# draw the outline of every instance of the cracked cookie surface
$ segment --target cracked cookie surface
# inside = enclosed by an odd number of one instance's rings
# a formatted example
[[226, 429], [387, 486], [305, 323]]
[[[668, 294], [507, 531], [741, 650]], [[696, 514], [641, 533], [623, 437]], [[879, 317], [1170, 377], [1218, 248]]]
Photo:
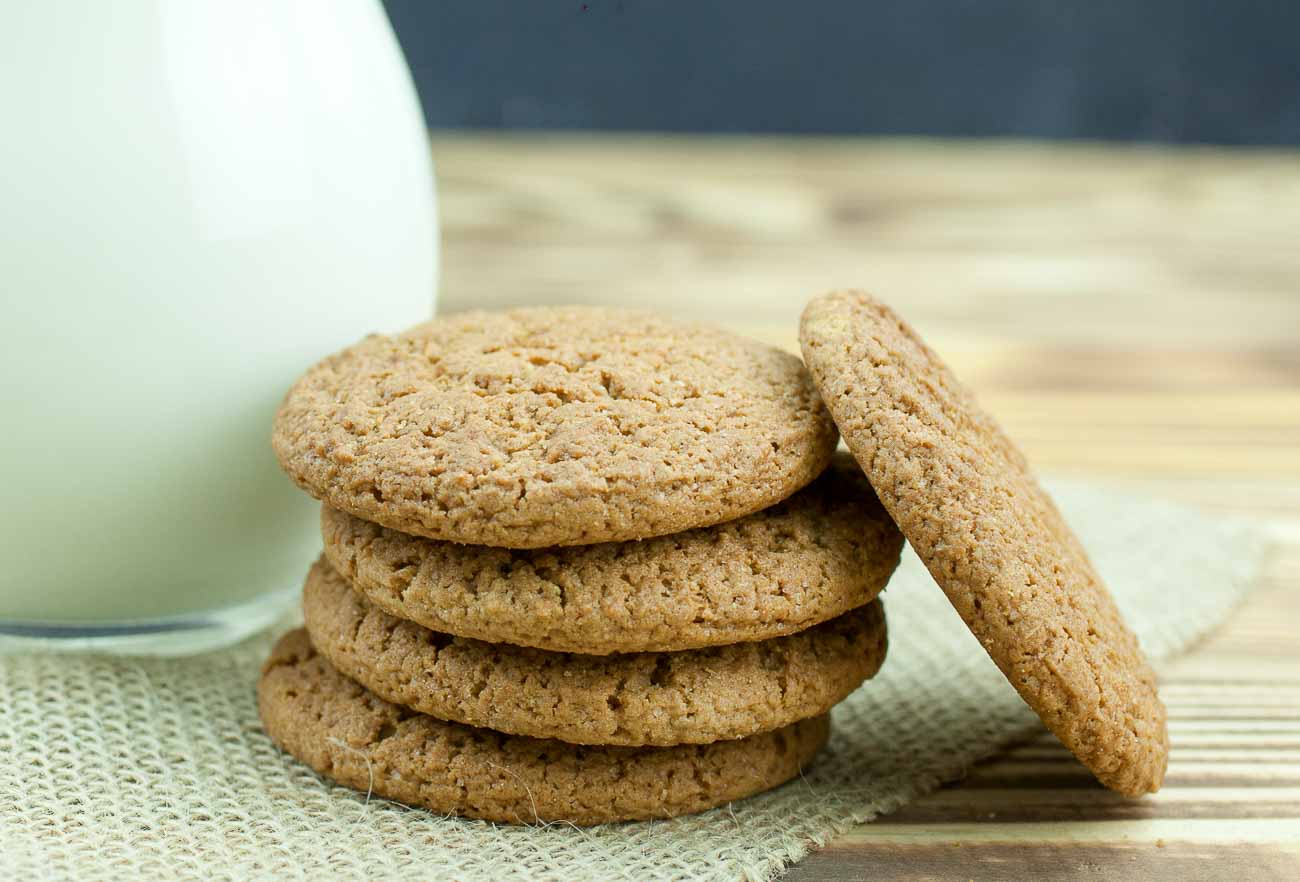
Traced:
[[552, 650], [596, 654], [687, 649], [774, 637], [797, 632], [867, 603], [879, 593], [898, 564], [903, 539], [875, 497], [859, 466], [846, 454], [838, 454], [832, 466], [810, 486], [779, 504], [736, 521], [643, 541], [524, 551], [465, 546], [407, 535], [325, 507], [322, 511], [322, 531], [326, 557], [368, 600], [393, 615], [444, 633]]
[[304, 630], [282, 636], [265, 665], [258, 686], [258, 706], [263, 725], [274, 743], [319, 773], [349, 787], [438, 812], [504, 823], [565, 821], [584, 826], [615, 821], [665, 818], [701, 811], [775, 787], [801, 773], [826, 741], [830, 722], [825, 715], [752, 737], [709, 744], [643, 748], [578, 746], [550, 740], [514, 736], [443, 721], [386, 702], [336, 671], [314, 650]]
[[1156, 677], [1081, 545], [1032, 474], [1022, 454], [919, 336], [886, 306], [863, 292], [839, 291], [813, 299], [803, 313], [800, 337], [806, 362], [844, 438], [894, 520], [975, 636], [1028, 704], [1104, 785], [1129, 796], [1155, 791], [1163, 781], [1168, 751], [1166, 711], [1157, 693]]
[[323, 560], [308, 575], [302, 596], [305, 625], [313, 645], [335, 668], [384, 699], [436, 717], [509, 733], [576, 743], [633, 746], [702, 743], [746, 737], [824, 713], [878, 671], [886, 652], [886, 624], [879, 600], [798, 634], [769, 640], [687, 651], [595, 656], [553, 652], [450, 636], [393, 617], [367, 603]]
[[500, 312], [467, 313], [434, 320], [394, 336], [373, 336], [316, 364], [290, 389], [275, 419], [272, 443], [282, 466], [301, 487], [333, 507], [407, 533], [468, 544], [528, 548], [647, 538], [727, 521], [767, 507], [805, 486], [827, 465], [837, 441], [833, 425], [798, 357], [705, 324], [676, 323], [645, 312], [587, 307], [546, 307]]

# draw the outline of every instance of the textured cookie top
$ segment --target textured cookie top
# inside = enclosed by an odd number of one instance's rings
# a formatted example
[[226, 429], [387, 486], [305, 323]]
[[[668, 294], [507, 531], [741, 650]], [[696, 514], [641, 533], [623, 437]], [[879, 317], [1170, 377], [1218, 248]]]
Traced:
[[961, 616], [1003, 672], [1045, 723], [1107, 786], [1129, 796], [1155, 791], [1163, 780], [1168, 748], [1165, 709], [1156, 692], [1156, 678], [1077, 539], [1029, 470], [1025, 459], [932, 350], [887, 307], [861, 292], [837, 292], [813, 299], [804, 312], [800, 333], [805, 359], [841, 432], [891, 515]]
[[410, 536], [325, 507], [321, 513], [325, 553], [333, 566], [373, 603], [393, 615], [439, 631], [489, 641], [592, 654], [684, 649], [768, 638], [799, 631], [869, 602], [883, 587], [897, 565], [903, 540], [851, 456], [840, 454], [831, 468], [804, 490], [780, 504], [733, 522], [643, 541], [524, 551], [458, 545]]
[[808, 483], [825, 467], [837, 442], [834, 427], [799, 358], [707, 325], [677, 323], [644, 312], [573, 307], [462, 314], [425, 323], [394, 337], [374, 336], [315, 365], [289, 390], [274, 423], [273, 444], [282, 466], [307, 492], [338, 509], [408, 533], [468, 544], [526, 548], [645, 538], [735, 519], [779, 501]]
[[637, 746], [711, 742], [744, 737], [824, 713], [878, 670], [887, 649], [884, 617], [878, 601], [793, 636], [698, 650], [594, 656], [544, 651], [441, 634], [391, 616], [368, 604], [323, 560], [313, 567], [304, 586], [303, 611], [311, 642], [335, 668], [385, 699], [437, 717], [508, 733], [577, 743]]
[[258, 707], [265, 729], [275, 743], [308, 766], [349, 787], [438, 812], [504, 823], [570, 822], [585, 825], [625, 820], [664, 818], [705, 810], [773, 787], [800, 774], [827, 739], [830, 724], [824, 715], [771, 732], [712, 744], [654, 748], [588, 747], [498, 733], [444, 721], [386, 702], [337, 672], [313, 649], [304, 631], [290, 632], [277, 643], [258, 683]]

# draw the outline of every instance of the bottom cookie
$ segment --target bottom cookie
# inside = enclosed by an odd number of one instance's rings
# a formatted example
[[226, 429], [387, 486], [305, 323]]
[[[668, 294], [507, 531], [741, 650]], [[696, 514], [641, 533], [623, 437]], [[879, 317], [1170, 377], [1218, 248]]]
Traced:
[[658, 819], [697, 812], [770, 789], [798, 775], [828, 739], [829, 720], [825, 714], [767, 733], [709, 744], [643, 748], [577, 746], [561, 742], [509, 735], [440, 720], [384, 701], [334, 670], [313, 648], [304, 630], [295, 630], [280, 639], [264, 667], [258, 690], [259, 711], [266, 731], [277, 745], [320, 773], [348, 786], [437, 812], [505, 823], [571, 822], [582, 825], [628, 820]]

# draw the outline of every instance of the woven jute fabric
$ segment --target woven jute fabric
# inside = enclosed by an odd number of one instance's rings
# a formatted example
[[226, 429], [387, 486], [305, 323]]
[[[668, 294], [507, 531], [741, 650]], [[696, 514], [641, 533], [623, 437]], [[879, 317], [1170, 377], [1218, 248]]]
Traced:
[[[894, 810], [1012, 742], [1042, 732], [1041, 725], [983, 652], [914, 556], [905, 551], [903, 564], [884, 594], [891, 646], [883, 670], [836, 709], [831, 743], [818, 761], [797, 780], [772, 792], [694, 817], [580, 830], [567, 825], [512, 827], [436, 816], [334, 786], [275, 749], [261, 730], [255, 710], [254, 682], [273, 635], [262, 635], [230, 650], [182, 660], [27, 655], [0, 657], [0, 879], [353, 879], [556, 880], [765, 880], [841, 829]], [[1217, 520], [1186, 509], [1073, 486], [1052, 488], [1149, 654], [1159, 660], [1183, 648], [1223, 620], [1248, 587], [1264, 541], [1256, 527]]]

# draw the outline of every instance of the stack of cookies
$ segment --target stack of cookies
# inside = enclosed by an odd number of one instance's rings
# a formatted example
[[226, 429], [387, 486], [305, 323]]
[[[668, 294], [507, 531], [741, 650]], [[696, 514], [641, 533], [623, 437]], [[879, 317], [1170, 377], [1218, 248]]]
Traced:
[[307, 575], [303, 599], [305, 628], [281, 638], [263, 672], [258, 703], [267, 732], [283, 749], [340, 783], [439, 812], [503, 822], [570, 821], [579, 825], [695, 812], [771, 788], [799, 774], [827, 740], [829, 709], [877, 672], [885, 656], [885, 622], [878, 596], [897, 564], [903, 539], [854, 459], [834, 453], [838, 432], [799, 358], [708, 326], [675, 323], [646, 313], [588, 308], [548, 308], [442, 318], [393, 337], [371, 337], [313, 367], [289, 392], [276, 419], [273, 443], [283, 468], [322, 503], [323, 554]]
[[[676, 324], [645, 313], [579, 308], [464, 315], [423, 325], [395, 337], [372, 337], [314, 366], [290, 391], [277, 417], [273, 442], [284, 469], [323, 504], [324, 554], [308, 575], [304, 596], [305, 629], [282, 638], [263, 671], [258, 704], [270, 737], [307, 764], [340, 782], [433, 810], [498, 821], [594, 823], [685, 814], [758, 792], [795, 776], [827, 740], [827, 710], [879, 669], [886, 645], [878, 594], [892, 573], [905, 537], [994, 662], [1053, 733], [1107, 786], [1130, 797], [1159, 789], [1168, 759], [1167, 725], [1154, 674], [1085, 551], [1010, 440], [910, 326], [867, 293], [844, 290], [814, 299], [799, 328], [804, 360], [706, 326]], [[853, 455], [836, 458], [837, 430]]]

